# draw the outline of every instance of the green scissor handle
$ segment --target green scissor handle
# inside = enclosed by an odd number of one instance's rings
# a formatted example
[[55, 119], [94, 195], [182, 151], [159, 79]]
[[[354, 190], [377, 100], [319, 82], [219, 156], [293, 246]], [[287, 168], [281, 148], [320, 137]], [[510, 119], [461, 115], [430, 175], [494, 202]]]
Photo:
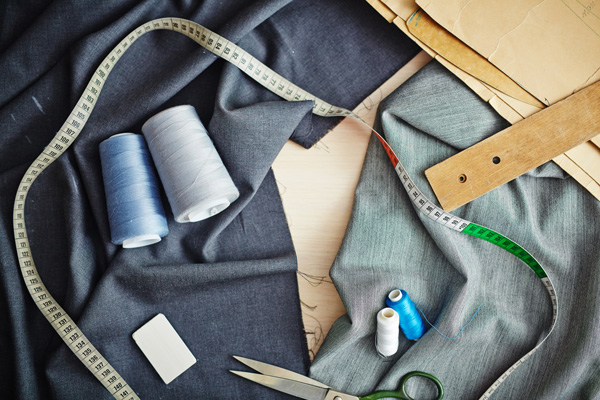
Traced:
[[403, 376], [400, 382], [399, 389], [395, 391], [378, 391], [366, 396], [359, 397], [360, 400], [373, 400], [385, 398], [396, 398], [404, 400], [415, 400], [406, 393], [405, 386], [407, 381], [411, 378], [415, 376], [421, 376], [426, 378], [433, 382], [436, 386], [438, 390], [438, 395], [437, 400], [441, 400], [443, 397], [443, 387], [441, 381], [433, 375], [424, 372], [418, 371], [413, 371]]

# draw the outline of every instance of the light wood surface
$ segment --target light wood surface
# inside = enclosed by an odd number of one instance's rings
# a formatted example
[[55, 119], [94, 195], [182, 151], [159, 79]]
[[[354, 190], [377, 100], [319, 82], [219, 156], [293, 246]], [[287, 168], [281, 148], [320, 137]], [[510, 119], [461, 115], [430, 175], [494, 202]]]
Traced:
[[[275, 161], [273, 167], [298, 259], [298, 278], [304, 323], [311, 359], [315, 355], [334, 321], [346, 312], [329, 275], [329, 270], [340, 247], [350, 216], [356, 187], [361, 171], [368, 142], [371, 134], [369, 129], [351, 118], [346, 118], [313, 147], [307, 150], [292, 142], [287, 143]], [[379, 102], [432, 59], [426, 53], [421, 52], [366, 99], [353, 111], [372, 126]]]

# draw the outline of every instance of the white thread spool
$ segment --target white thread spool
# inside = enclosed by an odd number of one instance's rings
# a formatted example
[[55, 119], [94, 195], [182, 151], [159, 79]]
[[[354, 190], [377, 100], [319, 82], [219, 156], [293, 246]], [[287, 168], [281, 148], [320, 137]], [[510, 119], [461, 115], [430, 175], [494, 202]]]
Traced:
[[193, 107], [189, 105], [183, 105], [164, 110], [151, 118], [142, 126], [142, 131], [147, 140], [149, 148], [172, 209], [176, 221], [181, 223], [199, 221], [210, 217], [224, 210], [239, 197], [239, 193], [212, 142]]
[[399, 345], [399, 316], [397, 312], [391, 308], [387, 307], [379, 311], [377, 315], [377, 330], [375, 342], [376, 347], [379, 354], [385, 357], [393, 355], [397, 352]]

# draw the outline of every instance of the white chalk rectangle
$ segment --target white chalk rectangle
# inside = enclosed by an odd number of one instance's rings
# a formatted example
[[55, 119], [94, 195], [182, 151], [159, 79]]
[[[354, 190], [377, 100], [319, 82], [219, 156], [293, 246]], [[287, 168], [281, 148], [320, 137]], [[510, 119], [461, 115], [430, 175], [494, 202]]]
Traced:
[[194, 364], [196, 359], [184, 342], [163, 314], [158, 314], [139, 329], [132, 334], [133, 339], [150, 362], [165, 383], [168, 384]]

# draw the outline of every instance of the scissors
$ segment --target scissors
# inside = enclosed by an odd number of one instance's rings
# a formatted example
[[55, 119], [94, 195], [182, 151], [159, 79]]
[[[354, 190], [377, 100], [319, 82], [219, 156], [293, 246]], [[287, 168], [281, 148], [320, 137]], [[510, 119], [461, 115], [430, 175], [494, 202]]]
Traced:
[[420, 376], [428, 379], [434, 383], [438, 390], [438, 395], [437, 400], [443, 399], [443, 387], [441, 381], [432, 375], [421, 371], [412, 371], [403, 376], [400, 382], [399, 389], [395, 391], [378, 391], [366, 396], [357, 396], [337, 391], [322, 383], [297, 373], [275, 366], [238, 356], [234, 356], [235, 359], [258, 372], [257, 373], [229, 370], [233, 373], [244, 378], [276, 390], [307, 400], [373, 400], [385, 398], [395, 398], [403, 400], [414, 400], [406, 393], [405, 386], [407, 381], [411, 378], [416, 376]]

